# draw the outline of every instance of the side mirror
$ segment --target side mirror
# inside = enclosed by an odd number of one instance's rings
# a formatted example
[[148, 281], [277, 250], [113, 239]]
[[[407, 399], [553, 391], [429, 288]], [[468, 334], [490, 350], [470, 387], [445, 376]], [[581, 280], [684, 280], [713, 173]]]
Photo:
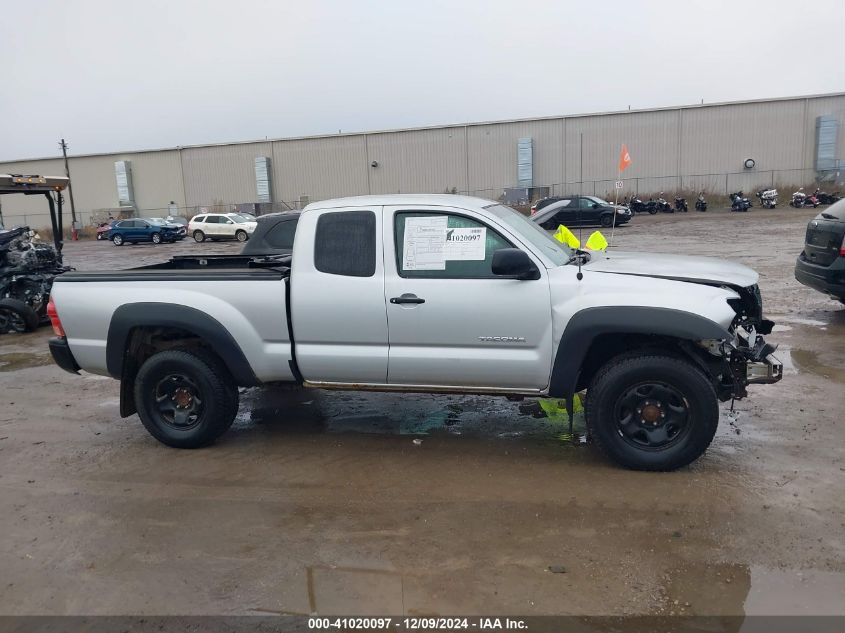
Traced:
[[492, 266], [492, 274], [499, 276], [522, 280], [535, 280], [540, 278], [539, 269], [525, 252], [516, 248], [506, 248], [497, 250], [493, 253]]
[[593, 209], [597, 209], [601, 206], [597, 203], [593, 203], [592, 207]]

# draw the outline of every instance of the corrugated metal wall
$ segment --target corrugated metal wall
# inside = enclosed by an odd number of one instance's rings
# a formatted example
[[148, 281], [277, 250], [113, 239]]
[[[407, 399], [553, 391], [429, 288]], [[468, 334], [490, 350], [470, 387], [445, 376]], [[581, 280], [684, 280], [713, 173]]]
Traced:
[[[257, 156], [271, 157], [273, 200], [295, 203], [305, 195], [311, 200], [371, 193], [459, 191], [496, 199], [504, 188], [517, 185], [517, 145], [520, 138], [533, 138], [534, 185], [551, 187], [553, 193], [572, 191], [613, 195], [620, 145], [626, 142], [634, 162], [624, 173], [622, 195], [700, 188], [718, 194], [742, 188], [748, 192], [759, 186], [809, 184], [813, 177], [816, 116], [829, 114], [839, 118], [838, 158], [845, 158], [845, 95], [826, 96], [508, 122], [193, 147], [158, 151], [70, 157], [74, 194], [80, 217], [85, 221], [92, 210], [117, 206], [114, 161], [131, 160], [137, 204], [142, 214], [159, 214], [172, 200], [190, 212], [197, 206], [256, 202], [254, 161]], [[0, 172], [60, 175], [64, 170], [60, 159], [0, 163]], [[43, 201], [7, 196], [2, 202], [7, 225], [32, 213], [44, 213]], [[753, 171], [742, 168], [747, 157], [757, 161]]]

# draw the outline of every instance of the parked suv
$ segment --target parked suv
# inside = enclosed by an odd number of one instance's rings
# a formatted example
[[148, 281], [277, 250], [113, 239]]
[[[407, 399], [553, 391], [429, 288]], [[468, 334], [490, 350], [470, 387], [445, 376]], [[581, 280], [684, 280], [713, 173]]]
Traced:
[[115, 223], [109, 231], [108, 238], [117, 246], [121, 246], [126, 243], [135, 244], [139, 242], [151, 241], [156, 244], [163, 242], [175, 242], [178, 237], [176, 229], [166, 225], [143, 219], [127, 219]]
[[600, 225], [609, 228], [613, 223], [614, 210], [616, 212], [616, 226], [629, 222], [632, 215], [629, 209], [620, 205], [614, 205], [600, 198], [593, 196], [568, 196], [547, 205], [532, 215], [531, 219], [547, 230], [554, 230], [560, 225], [570, 226], [585, 225]]
[[811, 220], [807, 227], [804, 248], [797, 260], [795, 268], [795, 277], [800, 283], [827, 294], [845, 304], [845, 199], [837, 202]]
[[237, 213], [221, 214], [208, 213], [195, 216], [189, 221], [187, 232], [198, 242], [202, 242], [208, 239], [212, 240], [225, 239], [236, 239], [241, 242], [247, 241], [254, 231], [257, 225], [256, 221]]

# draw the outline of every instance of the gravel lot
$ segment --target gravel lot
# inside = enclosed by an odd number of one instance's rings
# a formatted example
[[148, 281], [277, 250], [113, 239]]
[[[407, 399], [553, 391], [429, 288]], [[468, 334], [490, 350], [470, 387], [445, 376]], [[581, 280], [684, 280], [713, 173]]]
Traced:
[[[724, 404], [721, 427], [708, 454], [688, 469], [666, 474], [627, 472], [602, 461], [579, 436], [568, 438], [565, 419], [544, 417], [534, 402], [513, 403], [499, 398], [371, 394], [273, 389], [245, 391], [235, 427], [213, 447], [196, 451], [170, 450], [150, 438], [136, 417], [118, 417], [118, 383], [96, 376], [73, 377], [54, 366], [45, 348], [50, 329], [0, 340], [0, 614], [522, 614], [666, 614], [845, 613], [845, 307], [796, 283], [791, 270], [813, 211], [786, 209], [735, 214], [720, 211], [639, 217], [614, 235], [618, 248], [729, 257], [758, 269], [766, 314], [779, 324], [772, 337], [788, 370], [781, 384], [756, 387], [732, 414]], [[80, 269], [122, 268], [162, 260], [172, 254], [239, 251], [235, 243], [197, 244], [187, 240], [177, 245], [114, 246], [103, 242], [67, 243], [66, 262]]]

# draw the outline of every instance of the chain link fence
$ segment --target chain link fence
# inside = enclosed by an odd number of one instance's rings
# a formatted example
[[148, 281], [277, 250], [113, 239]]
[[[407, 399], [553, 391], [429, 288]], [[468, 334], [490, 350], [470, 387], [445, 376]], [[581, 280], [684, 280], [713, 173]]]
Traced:
[[[564, 195], [594, 195], [609, 200], [622, 200], [632, 196], [643, 198], [656, 197], [663, 193], [664, 197], [679, 196], [691, 199], [703, 192], [713, 206], [720, 207], [720, 201], [729, 206], [728, 194], [740, 190], [750, 197], [760, 189], [779, 188], [782, 202], [787, 202], [794, 191], [801, 187], [811, 191], [818, 187], [830, 192], [845, 188], [845, 173], [833, 172], [822, 174], [813, 169], [750, 171], [712, 174], [634, 177], [621, 177], [622, 189], [615, 189], [616, 180], [606, 179], [544, 184], [523, 190], [507, 186], [461, 191], [453, 188], [445, 192], [468, 195], [520, 205], [527, 205], [540, 197]], [[157, 208], [77, 209], [77, 218], [83, 227], [93, 227], [112, 218], [137, 217], [164, 217], [175, 215], [188, 219], [201, 213], [249, 213], [256, 215], [301, 209], [318, 197], [303, 195], [299, 199], [269, 203], [246, 202], [230, 203], [215, 201], [202, 205], [181, 206], [173, 205]], [[7, 228], [26, 225], [36, 229], [50, 226], [49, 212], [45, 202], [44, 209], [36, 212], [15, 213], [11, 197], [7, 196], [5, 201], [0, 199], [0, 223]], [[65, 226], [70, 227], [70, 209], [66, 199], [64, 208], [66, 221]]]

